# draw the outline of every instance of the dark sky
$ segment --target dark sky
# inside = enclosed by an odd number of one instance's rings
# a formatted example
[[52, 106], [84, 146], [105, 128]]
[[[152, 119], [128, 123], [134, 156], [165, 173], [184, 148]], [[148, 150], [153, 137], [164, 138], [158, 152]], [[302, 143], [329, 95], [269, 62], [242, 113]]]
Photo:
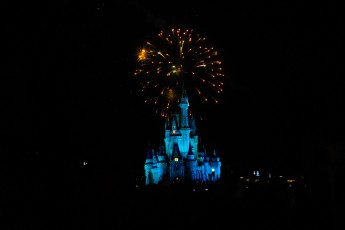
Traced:
[[9, 9], [11, 13], [5, 25], [9, 51], [5, 73], [1, 85], [3, 114], [1, 132], [3, 136], [2, 150], [14, 159], [18, 157], [24, 161], [42, 159], [50, 164], [61, 162], [64, 167], [78, 167], [84, 159], [97, 166], [108, 165], [123, 168], [128, 167], [135, 172], [141, 172], [148, 143], [155, 144], [163, 134], [162, 120], [152, 109], [144, 104], [133, 79], [133, 72], [136, 66], [136, 50], [145, 41], [163, 29], [173, 27], [192, 28], [209, 39], [217, 49], [226, 75], [226, 82], [224, 94], [219, 105], [200, 108], [205, 118], [197, 124], [203, 143], [211, 150], [217, 147], [225, 165], [236, 163], [247, 165], [289, 168], [300, 168], [320, 149], [332, 143], [342, 143], [345, 134], [344, 25], [344, 5], [307, 3], [302, 1], [276, 2], [269, 3], [240, 1], [173, 1], [171, 5], [134, 1], [81, 1], [75, 4], [68, 1], [59, 1], [50, 5], [10, 5]]

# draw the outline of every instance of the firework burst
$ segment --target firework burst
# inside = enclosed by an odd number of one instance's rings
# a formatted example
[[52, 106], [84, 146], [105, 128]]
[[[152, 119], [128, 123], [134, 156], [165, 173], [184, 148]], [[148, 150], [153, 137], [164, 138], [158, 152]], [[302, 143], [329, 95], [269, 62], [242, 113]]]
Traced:
[[138, 78], [142, 87], [142, 90], [146, 97], [145, 102], [156, 105], [157, 111], [164, 117], [172, 106], [174, 102], [178, 102], [183, 89], [185, 89], [188, 95], [190, 101], [201, 101], [209, 103], [218, 103], [219, 94], [223, 93], [223, 79], [224, 75], [221, 67], [222, 63], [217, 59], [218, 55], [216, 50], [207, 43], [206, 39], [197, 34], [192, 30], [170, 29], [172, 30], [161, 31], [153, 41], [147, 41], [145, 45], [138, 50], [137, 57], [139, 68], [135, 70], [135, 74]]

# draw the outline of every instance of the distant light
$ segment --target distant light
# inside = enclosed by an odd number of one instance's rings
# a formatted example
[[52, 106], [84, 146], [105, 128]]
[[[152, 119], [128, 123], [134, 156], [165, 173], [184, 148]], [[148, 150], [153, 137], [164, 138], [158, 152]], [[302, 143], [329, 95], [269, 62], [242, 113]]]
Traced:
[[243, 179], [245, 177], [241, 176], [240, 179]]
[[284, 176], [281, 176], [283, 175], [279, 176], [281, 178]]
[[178, 157], [175, 157], [174, 160], [176, 162], [178, 162]]
[[84, 166], [88, 164], [85, 160], [83, 163]]
[[256, 176], [258, 176], [259, 178], [260, 174], [259, 171], [256, 171]]
[[216, 169], [212, 168], [212, 172], [216, 171], [214, 170]]

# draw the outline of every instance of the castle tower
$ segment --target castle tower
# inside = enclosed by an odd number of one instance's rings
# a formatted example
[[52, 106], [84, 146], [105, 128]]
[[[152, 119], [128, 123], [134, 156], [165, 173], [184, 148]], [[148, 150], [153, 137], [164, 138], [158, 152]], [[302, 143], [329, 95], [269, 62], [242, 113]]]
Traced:
[[181, 131], [181, 137], [179, 145], [183, 158], [186, 158], [188, 153], [190, 140], [190, 134], [188, 109], [189, 105], [188, 98], [186, 92], [183, 87], [181, 101], [179, 104], [179, 106], [181, 110], [181, 128], [180, 133]]

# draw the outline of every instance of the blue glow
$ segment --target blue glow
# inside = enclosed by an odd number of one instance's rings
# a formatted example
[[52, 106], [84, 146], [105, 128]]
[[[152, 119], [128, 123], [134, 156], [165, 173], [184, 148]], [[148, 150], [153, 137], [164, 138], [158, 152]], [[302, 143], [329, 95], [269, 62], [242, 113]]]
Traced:
[[166, 117], [164, 142], [159, 147], [158, 151], [151, 149], [148, 150], [144, 167], [146, 180], [145, 181], [146, 185], [151, 184], [157, 184], [161, 182], [171, 182], [179, 178], [184, 181], [199, 181], [203, 182], [212, 181], [216, 181], [220, 179], [221, 171], [221, 161], [216, 151], [209, 155], [206, 152], [202, 145], [200, 145], [198, 135], [196, 134], [195, 119], [193, 115], [189, 115], [188, 110], [189, 102], [185, 93], [181, 98], [179, 106], [182, 111], [178, 114], [171, 114]]

